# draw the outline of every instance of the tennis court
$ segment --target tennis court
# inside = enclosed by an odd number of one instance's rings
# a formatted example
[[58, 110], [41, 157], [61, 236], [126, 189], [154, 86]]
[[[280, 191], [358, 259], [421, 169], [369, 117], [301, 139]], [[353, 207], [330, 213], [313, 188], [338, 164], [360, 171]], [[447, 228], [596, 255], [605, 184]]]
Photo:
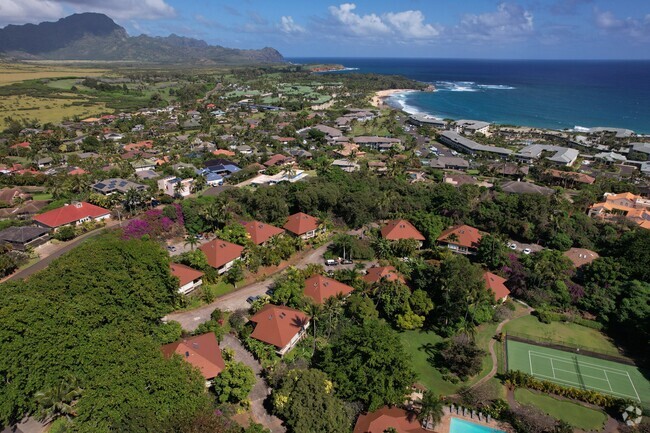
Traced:
[[537, 378], [581, 389], [589, 389], [647, 404], [650, 399], [650, 383], [635, 366], [615, 362], [582, 355], [578, 351], [570, 352], [525, 343], [508, 339], [507, 344], [507, 351], [508, 369], [521, 371], [532, 375]]

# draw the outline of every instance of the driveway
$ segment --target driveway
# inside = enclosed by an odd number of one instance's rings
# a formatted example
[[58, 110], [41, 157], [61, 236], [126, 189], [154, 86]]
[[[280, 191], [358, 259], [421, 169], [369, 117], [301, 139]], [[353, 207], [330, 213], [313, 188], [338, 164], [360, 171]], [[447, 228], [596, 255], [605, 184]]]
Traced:
[[261, 375], [262, 368], [258, 361], [244, 348], [237, 338], [228, 334], [223, 337], [220, 347], [234, 350], [234, 360], [241, 362], [248, 366], [254, 371], [256, 378], [256, 382], [249, 396], [251, 403], [251, 412], [254, 421], [261, 424], [275, 433], [282, 433], [286, 432], [280, 419], [268, 413], [264, 406], [264, 402], [271, 391], [265, 380]]

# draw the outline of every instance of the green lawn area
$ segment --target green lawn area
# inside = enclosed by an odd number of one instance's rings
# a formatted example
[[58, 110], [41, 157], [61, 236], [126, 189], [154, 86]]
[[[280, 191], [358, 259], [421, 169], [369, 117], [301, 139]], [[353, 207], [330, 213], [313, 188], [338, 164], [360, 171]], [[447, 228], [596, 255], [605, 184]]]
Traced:
[[579, 429], [590, 431], [596, 430], [601, 430], [608, 417], [604, 412], [588, 408], [572, 402], [558, 399], [542, 394], [532, 392], [526, 389], [515, 389], [515, 398], [519, 403], [535, 407], [554, 418], [564, 421]]
[[219, 297], [229, 293], [235, 290], [235, 287], [231, 284], [221, 281], [215, 285], [214, 286], [214, 293], [216, 297]]
[[547, 324], [542, 323], [535, 316], [525, 316], [511, 321], [504, 326], [504, 331], [522, 334], [542, 340], [551, 340], [560, 344], [576, 345], [585, 349], [590, 348], [598, 352], [613, 354], [618, 354], [619, 351], [609, 338], [602, 333], [596, 330], [572, 323], [554, 322]]
[[52, 194], [43, 192], [39, 193], [34, 193], [32, 194], [33, 200], [52, 200]]

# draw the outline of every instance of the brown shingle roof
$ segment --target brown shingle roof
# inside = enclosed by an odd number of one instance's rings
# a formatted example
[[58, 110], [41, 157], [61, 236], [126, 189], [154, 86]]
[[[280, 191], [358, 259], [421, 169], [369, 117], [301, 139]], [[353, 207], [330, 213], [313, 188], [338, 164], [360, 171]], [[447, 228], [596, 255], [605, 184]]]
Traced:
[[164, 356], [168, 358], [175, 354], [180, 355], [183, 359], [199, 369], [205, 379], [212, 379], [222, 372], [225, 368], [225, 363], [221, 354], [217, 339], [214, 333], [209, 333], [187, 338], [179, 341], [162, 346], [161, 350]]
[[283, 227], [287, 230], [297, 235], [302, 235], [310, 231], [318, 229], [318, 219], [307, 214], [300, 212], [288, 217], [288, 220]]
[[215, 268], [219, 268], [233, 260], [239, 258], [244, 249], [242, 246], [218, 239], [215, 239], [200, 246], [199, 249], [205, 253], [209, 265]]
[[274, 236], [281, 234], [285, 232], [285, 230], [274, 226], [257, 221], [251, 221], [249, 222], [243, 222], [241, 223], [249, 234], [253, 242], [257, 245], [262, 244]]
[[409, 221], [402, 219], [399, 220], [394, 220], [390, 221], [381, 229], [381, 233], [384, 238], [390, 240], [413, 239], [424, 242], [425, 238]]
[[309, 317], [301, 311], [283, 306], [277, 306], [272, 304], [267, 304], [249, 320], [257, 324], [251, 335], [251, 337], [279, 348], [285, 347], [301, 330], [309, 321]]
[[309, 278], [305, 282], [304, 293], [306, 297], [313, 299], [315, 303], [320, 304], [324, 303], [326, 299], [337, 296], [339, 294], [347, 295], [352, 292], [354, 288], [331, 278], [316, 274]]
[[356, 423], [353, 433], [384, 433], [387, 429], [391, 427], [395, 428], [398, 433], [426, 433], [427, 431], [422, 428], [414, 413], [407, 412], [403, 409], [395, 407], [390, 408], [386, 406], [374, 412], [360, 415]]
[[[443, 231], [437, 240], [443, 242], [451, 243], [468, 248], [477, 248], [480, 240], [482, 236], [477, 229], [467, 225], [462, 225], [458, 226], [455, 226]], [[452, 235], [456, 235], [457, 239], [453, 241], [449, 239]]]

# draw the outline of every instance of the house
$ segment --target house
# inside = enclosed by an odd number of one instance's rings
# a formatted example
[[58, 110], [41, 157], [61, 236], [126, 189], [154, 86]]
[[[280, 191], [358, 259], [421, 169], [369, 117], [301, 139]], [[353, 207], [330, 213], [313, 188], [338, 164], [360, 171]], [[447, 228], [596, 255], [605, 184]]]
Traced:
[[425, 237], [408, 221], [403, 219], [389, 221], [381, 230], [382, 237], [388, 240], [392, 240], [413, 239], [419, 241], [420, 243], [424, 241]]
[[366, 283], [370, 284], [374, 284], [379, 282], [383, 280], [392, 281], [398, 281], [405, 285], [405, 281], [402, 275], [398, 272], [394, 266], [386, 266], [380, 267], [376, 266], [367, 269], [366, 274], [362, 278]]
[[145, 140], [147, 141], [142, 141], [135, 143], [130, 143], [124, 146], [123, 149], [125, 152], [129, 152], [137, 150], [150, 149], [154, 148], [153, 147], [153, 141], [151, 140]]
[[600, 160], [604, 162], [609, 164], [619, 162], [624, 162], [628, 160], [624, 155], [611, 151], [607, 152], [596, 153], [593, 157], [596, 160]]
[[484, 134], [482, 135], [490, 136], [489, 129], [490, 124], [488, 122], [473, 120], [468, 120], [462, 119], [454, 122], [456, 128], [456, 132], [461, 132], [469, 135], [473, 135], [479, 133]]
[[216, 336], [213, 332], [185, 338], [178, 341], [161, 346], [161, 351], [166, 358], [170, 358], [174, 355], [179, 355], [184, 360], [200, 370], [201, 374], [206, 380], [206, 386], [210, 385], [209, 381], [213, 379], [221, 373], [226, 368]]
[[162, 191], [167, 195], [174, 197], [178, 196], [182, 197], [186, 197], [192, 193], [192, 188], [194, 183], [194, 179], [189, 178], [185, 179], [181, 179], [175, 176], [168, 176], [157, 181], [158, 188]]
[[354, 428], [353, 433], [384, 433], [388, 431], [392, 428], [399, 433], [427, 433], [431, 430], [425, 430], [417, 419], [414, 413], [405, 410], [397, 407], [391, 407], [385, 406], [375, 412], [361, 414], [358, 418]]
[[572, 183], [593, 184], [595, 182], [595, 178], [583, 173], [563, 171], [552, 169], [546, 171], [553, 179], [560, 180], [564, 182], [569, 181]]
[[453, 173], [449, 173], [444, 175], [443, 182], [450, 184], [454, 186], [471, 185], [476, 185], [480, 187], [490, 188], [494, 185], [486, 181], [480, 181], [474, 177], [469, 175], [463, 174]]
[[448, 169], [465, 170], [469, 168], [469, 162], [461, 157], [440, 157], [436, 159], [430, 160], [429, 165], [431, 168]]
[[568, 258], [573, 264], [577, 268], [590, 263], [598, 258], [599, 258], [599, 254], [595, 252], [588, 249], [582, 248], [570, 248], [568, 251], [564, 252], [564, 256]]
[[[304, 131], [307, 131], [310, 129], [315, 129], [325, 134], [327, 139], [330, 140], [340, 137], [344, 134], [338, 129], [327, 126], [325, 125], [319, 124], [317, 125], [316, 125], [311, 128], [306, 128]], [[297, 131], [299, 132], [303, 132], [303, 131], [302, 129], [301, 131]]]
[[497, 175], [503, 176], [524, 177], [529, 174], [529, 166], [521, 166], [517, 164], [508, 162], [496, 162], [488, 165], [489, 169]]
[[33, 197], [29, 194], [24, 192], [18, 188], [3, 188], [0, 192], [0, 202], [5, 203], [10, 205], [18, 201], [23, 201], [31, 199]]
[[250, 236], [251, 241], [256, 245], [262, 245], [274, 236], [282, 235], [285, 231], [285, 230], [274, 226], [257, 221], [250, 221], [248, 222], [241, 222], [247, 232]]
[[448, 125], [446, 121], [433, 117], [427, 115], [419, 114], [414, 114], [409, 117], [408, 122], [409, 123], [416, 126], [428, 126], [433, 127], [439, 129], [445, 129]]
[[501, 190], [506, 193], [513, 194], [534, 194], [551, 195], [555, 193], [553, 189], [528, 182], [512, 181], [508, 181], [501, 184]]
[[222, 176], [216, 173], [215, 173], [210, 172], [205, 175], [206, 184], [211, 187], [213, 187], [223, 185], [224, 179]]
[[125, 193], [132, 189], [138, 191], [144, 191], [149, 188], [145, 185], [139, 184], [131, 181], [119, 178], [110, 178], [98, 182], [92, 185], [94, 191], [106, 196], [111, 195], [115, 193]]
[[591, 206], [588, 213], [589, 216], [606, 220], [615, 219], [621, 217], [629, 220], [639, 225], [640, 227], [650, 229], [650, 200], [634, 194], [628, 192], [620, 194], [605, 193], [604, 197], [605, 201], [600, 203], [596, 203]]
[[377, 151], [384, 152], [390, 150], [394, 146], [401, 144], [401, 140], [396, 138], [383, 137], [373, 136], [361, 136], [353, 138], [354, 143], [359, 145], [364, 146]]
[[226, 159], [218, 158], [220, 159], [209, 160], [204, 163], [204, 167], [210, 171], [219, 174], [223, 176], [227, 176], [233, 173], [240, 171], [240, 167], [239, 167], [234, 163]]
[[254, 331], [249, 335], [253, 338], [276, 347], [278, 354], [282, 356], [291, 350], [299, 341], [304, 336], [306, 331], [310, 324], [310, 318], [301, 311], [289, 307], [267, 304], [263, 308], [250, 318], [250, 321], [256, 324]]
[[265, 163], [264, 161], [264, 166], [269, 167], [276, 166], [280, 166], [291, 163], [293, 162], [293, 158], [280, 154], [275, 154], [269, 158]]
[[173, 275], [179, 279], [179, 288], [178, 292], [184, 295], [191, 292], [202, 285], [202, 278], [204, 273], [184, 265], [172, 262], [170, 265], [170, 270]]
[[222, 274], [232, 267], [235, 261], [240, 258], [244, 249], [245, 248], [239, 245], [218, 239], [215, 239], [202, 245], [198, 248], [205, 253], [209, 265], [217, 269], [219, 274]]
[[354, 155], [360, 158], [366, 155], [366, 153], [360, 150], [358, 144], [346, 142], [341, 144], [341, 149], [334, 152], [339, 155], [346, 158]]
[[290, 169], [271, 175], [261, 174], [251, 179], [244, 181], [237, 185], [238, 187], [250, 185], [255, 186], [270, 185], [274, 185], [281, 182], [285, 182], [294, 183], [303, 180], [308, 177], [308, 173], [303, 170], [290, 170]]
[[546, 157], [547, 160], [555, 164], [562, 166], [573, 166], [579, 155], [579, 150], [553, 145], [537, 144], [533, 144], [520, 149], [519, 151], [515, 156], [519, 161], [531, 163], [540, 158], [545, 152], [553, 153], [553, 155]]
[[476, 254], [482, 234], [477, 229], [467, 225], [458, 225], [443, 231], [437, 240], [437, 244], [442, 247], [446, 247], [452, 251], [458, 253], [471, 255]]
[[360, 165], [350, 160], [346, 159], [335, 159], [331, 164], [331, 166], [340, 168], [342, 170], [346, 172], [351, 173], [360, 169]]
[[317, 274], [316, 274], [305, 280], [304, 293], [305, 296], [312, 299], [317, 304], [322, 304], [329, 298], [338, 296], [340, 294], [347, 297], [354, 289], [353, 287], [342, 283], [334, 279]]
[[100, 221], [110, 218], [110, 211], [101, 207], [85, 202], [74, 202], [71, 204], [67, 204], [62, 207], [37, 215], [33, 217], [34, 222], [41, 226], [49, 228], [56, 228], [67, 225], [74, 225], [89, 221]]
[[37, 165], [39, 169], [42, 169], [51, 167], [53, 162], [53, 158], [49, 157], [45, 157], [37, 160]]
[[446, 131], [439, 135], [439, 141], [449, 147], [458, 151], [472, 155], [478, 153], [483, 153], [494, 154], [504, 158], [512, 154], [511, 150], [495, 146], [491, 146], [483, 145], [464, 137], [453, 131]]
[[305, 240], [315, 237], [319, 229], [319, 220], [305, 213], [299, 212], [288, 217], [288, 221], [284, 224], [283, 228], [295, 235], [300, 237]]
[[11, 245], [12, 249], [20, 251], [24, 251], [28, 248], [32, 248], [40, 245], [46, 242], [49, 238], [49, 228], [30, 226], [14, 226], [0, 231], [0, 244], [5, 243]]
[[500, 302], [505, 302], [507, 299], [510, 292], [508, 288], [504, 284], [507, 280], [491, 272], [486, 271], [483, 275], [486, 287], [489, 290], [494, 294], [495, 301]]
[[253, 149], [251, 146], [247, 145], [240, 145], [235, 148], [237, 152], [241, 153], [243, 155], [252, 155], [253, 153]]
[[224, 156], [231, 157], [236, 155], [235, 152], [225, 149], [217, 149], [213, 151], [212, 150], [212, 154], [216, 156]]

